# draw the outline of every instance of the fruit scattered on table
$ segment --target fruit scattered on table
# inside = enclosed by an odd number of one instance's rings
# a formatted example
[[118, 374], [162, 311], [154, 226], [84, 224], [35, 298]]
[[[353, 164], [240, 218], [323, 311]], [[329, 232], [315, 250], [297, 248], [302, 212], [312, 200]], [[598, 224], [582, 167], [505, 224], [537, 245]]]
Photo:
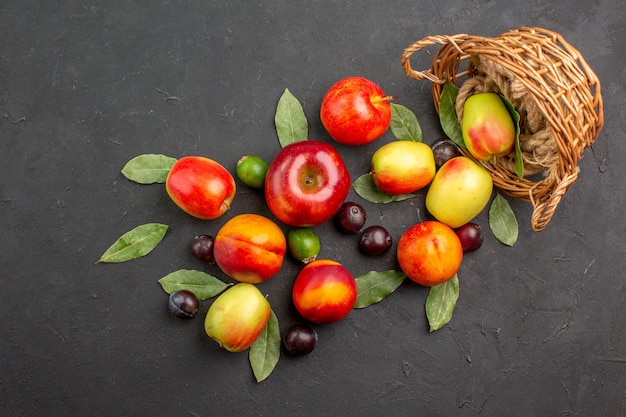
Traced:
[[214, 237], [207, 235], [199, 235], [195, 236], [190, 245], [190, 249], [193, 256], [198, 259], [209, 262], [214, 262], [213, 249], [214, 251]]
[[468, 223], [456, 229], [455, 232], [459, 238], [461, 242], [464, 253], [473, 252], [479, 249], [482, 245], [483, 241], [483, 237], [481, 228], [478, 224], [474, 223]]
[[438, 169], [449, 160], [457, 156], [461, 156], [461, 152], [456, 144], [450, 140], [446, 138], [442, 138], [435, 141], [431, 146], [433, 152], [435, 163], [436, 169]]
[[180, 290], [170, 294], [168, 301], [168, 306], [171, 312], [175, 314], [177, 317], [184, 318], [191, 318], [195, 316], [199, 309], [199, 299], [194, 293], [188, 290]]
[[485, 208], [491, 197], [493, 186], [492, 178], [487, 170], [470, 159], [464, 156], [460, 156], [451, 159], [438, 170], [428, 189], [425, 202], [428, 212], [438, 220], [453, 228], [459, 227], [469, 222]]
[[184, 211], [192, 216], [202, 219], [210, 220], [218, 218], [228, 210], [235, 196], [236, 186], [234, 179], [228, 170], [216, 161], [200, 156], [187, 156], [176, 161], [169, 172], [166, 181], [166, 191], [174, 203]]
[[367, 255], [373, 256], [382, 255], [390, 249], [392, 245], [392, 237], [388, 230], [382, 226], [378, 225], [373, 225], [364, 230], [359, 241], [360, 250]]
[[244, 156], [237, 162], [236, 169], [236, 175], [243, 183], [253, 188], [263, 188], [267, 171], [269, 166], [267, 162], [260, 157], [253, 155], [247, 155], [249, 156]]
[[306, 265], [297, 275], [292, 292], [292, 298], [296, 308], [303, 318], [313, 323], [321, 324], [339, 321], [348, 315], [353, 308], [357, 297], [357, 287], [353, 276], [345, 267], [336, 261], [328, 260], [316, 260]]
[[441, 284], [452, 278], [459, 270], [463, 257], [462, 245], [454, 230], [439, 221], [426, 221], [412, 226], [403, 233], [398, 242], [397, 256], [400, 267], [409, 279], [421, 285], [430, 287]]
[[361, 77], [347, 77], [333, 84], [323, 97], [320, 112], [320, 118], [323, 125], [333, 139], [340, 143], [348, 145], [363, 145], [371, 142], [382, 136], [388, 128], [391, 121], [391, 112], [390, 101], [393, 97], [387, 96], [379, 86], [371, 80]]
[[267, 280], [274, 276], [281, 268], [287, 248], [285, 235], [276, 223], [266, 217], [256, 214], [240, 214], [227, 221], [220, 229], [215, 237], [213, 255], [218, 266], [228, 276], [240, 282], [253, 283], [259, 283]]
[[348, 234], [353, 234], [361, 231], [366, 223], [367, 219], [367, 214], [362, 205], [352, 201], [348, 201], [343, 203], [339, 210], [335, 216], [335, 226], [342, 232]]
[[310, 228], [292, 228], [287, 235], [287, 245], [289, 252], [293, 258], [306, 264], [307, 264], [315, 260], [321, 249], [320, 240], [314, 231]]
[[381, 146], [371, 157], [371, 175], [376, 186], [385, 193], [391, 195], [407, 194], [421, 189], [430, 184], [434, 177], [436, 169], [432, 148], [422, 142], [402, 141], [394, 141]]
[[262, 332], [270, 317], [271, 309], [269, 302], [254, 284], [240, 283], [229, 288], [216, 298], [208, 309], [204, 324], [206, 333], [222, 347], [231, 352], [240, 352], [250, 347]]
[[266, 177], [265, 188], [266, 203], [271, 212], [282, 222], [293, 227], [312, 227], [323, 223], [334, 216], [347, 196], [350, 190], [350, 176], [347, 168], [341, 156], [333, 146], [324, 142], [313, 140], [307, 140], [293, 143], [282, 148], [270, 164]]
[[282, 339], [283, 345], [289, 354], [296, 356], [302, 356], [311, 353], [314, 349], [318, 339], [318, 336], [314, 329], [305, 325], [293, 325], [284, 332]]

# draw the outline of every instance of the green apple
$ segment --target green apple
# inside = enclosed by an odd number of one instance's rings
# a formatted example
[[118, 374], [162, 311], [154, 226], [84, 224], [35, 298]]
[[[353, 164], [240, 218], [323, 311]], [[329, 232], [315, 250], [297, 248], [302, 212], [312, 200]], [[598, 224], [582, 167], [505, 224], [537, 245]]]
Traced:
[[207, 335], [216, 341], [222, 347], [231, 352], [239, 352], [248, 348], [258, 337], [264, 329], [271, 314], [270, 304], [257, 287], [249, 283], [240, 283], [231, 287], [218, 296], [208, 309], [204, 325]]
[[425, 201], [428, 212], [441, 222], [453, 228], [459, 227], [467, 223], [480, 213], [487, 204], [492, 194], [493, 182], [489, 172], [484, 168], [465, 156], [461, 156], [450, 159], [438, 170], [428, 190]]
[[465, 102], [463, 109], [462, 134], [467, 150], [477, 159], [483, 161], [489, 160], [495, 156], [500, 156], [508, 154], [513, 151], [516, 131], [513, 120], [501, 97], [494, 93], [481, 93], [470, 96]]
[[431, 147], [421, 142], [405, 141], [394, 141], [381, 146], [371, 157], [371, 173], [373, 182], [383, 192], [390, 195], [396, 195], [414, 192], [424, 187], [430, 183], [435, 175], [436, 170], [434, 157]]

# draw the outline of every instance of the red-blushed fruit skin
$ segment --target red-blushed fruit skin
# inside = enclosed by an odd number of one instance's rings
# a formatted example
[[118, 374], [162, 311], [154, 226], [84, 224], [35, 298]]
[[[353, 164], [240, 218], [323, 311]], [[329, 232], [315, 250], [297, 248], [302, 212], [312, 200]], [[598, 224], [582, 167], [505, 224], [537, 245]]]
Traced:
[[208, 309], [204, 324], [206, 334], [217, 342], [222, 347], [231, 352], [240, 352], [250, 347], [259, 336], [265, 327], [271, 314], [271, 305], [255, 285], [246, 283], [239, 283], [229, 288], [217, 297]]
[[277, 219], [284, 223], [294, 227], [311, 227], [321, 224], [333, 217], [349, 193], [351, 184], [348, 170], [339, 153], [329, 144], [314, 140], [306, 140], [290, 144], [281, 149], [269, 166], [266, 176], [264, 191], [268, 207]]
[[506, 155], [513, 151], [515, 140], [516, 131], [514, 123], [505, 105], [499, 95], [494, 93], [482, 93], [470, 96], [464, 104], [464, 113], [462, 131], [465, 145], [472, 156], [480, 161], [487, 161], [496, 156]]
[[363, 145], [378, 139], [388, 129], [391, 119], [391, 109], [389, 98], [377, 84], [363, 77], [348, 77], [337, 82], [327, 91], [322, 101], [320, 112], [320, 116], [322, 123], [330, 135], [335, 141], [348, 145]]
[[228, 170], [216, 161], [200, 156], [188, 156], [179, 159], [174, 163], [166, 179], [166, 190], [171, 199], [177, 206], [190, 215], [201, 219], [210, 220], [218, 218], [229, 209], [236, 192], [236, 185], [233, 177]]
[[463, 258], [463, 252], [461, 242], [453, 229], [439, 221], [427, 221], [414, 225], [405, 231], [398, 241], [397, 256], [400, 267], [410, 280], [424, 286], [432, 286], [440, 284], [449, 280], [458, 272]]
[[353, 308], [357, 297], [357, 289], [355, 280], [351, 273], [342, 265], [335, 261], [325, 259], [311, 262], [302, 269], [296, 278], [292, 292], [292, 297], [295, 307], [302, 316], [311, 322], [318, 324], [332, 323], [340, 320], [347, 316]]
[[221, 270], [227, 275], [237, 281], [256, 284], [268, 280], [278, 272], [282, 266], [286, 250], [286, 239], [284, 234], [277, 224], [263, 216], [255, 214], [241, 214], [232, 218], [222, 226], [216, 235], [214, 241], [213, 257]]
[[397, 195], [409, 193], [419, 190], [430, 184], [435, 175], [436, 171], [434, 156], [431, 147], [421, 142], [401, 141], [394, 141], [381, 146], [371, 157], [371, 174], [373, 182], [383, 192], [390, 195]]

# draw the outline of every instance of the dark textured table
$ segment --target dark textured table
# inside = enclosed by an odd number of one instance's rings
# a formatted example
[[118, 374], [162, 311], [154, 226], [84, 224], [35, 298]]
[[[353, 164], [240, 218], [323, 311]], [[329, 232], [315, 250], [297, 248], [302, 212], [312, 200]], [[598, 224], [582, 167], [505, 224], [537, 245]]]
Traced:
[[[624, 172], [626, 9], [620, 0], [560, 2], [530, 1], [511, 3], [479, 0], [326, 2], [316, 1], [24, 1], [3, 2], [0, 8], [0, 390], [1, 416], [545, 416], [623, 416], [626, 411], [626, 330]], [[310, 137], [332, 142], [319, 121], [318, 109], [325, 90], [340, 78], [356, 74], [371, 78], [417, 115], [428, 144], [442, 135], [430, 92], [430, 82], [409, 80], [398, 63], [405, 47], [427, 35], [464, 33], [492, 36], [523, 25], [552, 29], [581, 51], [602, 82], [605, 128], [580, 163], [581, 175], [564, 197], [547, 229], [538, 233], [530, 229], [531, 204], [509, 199], [520, 224], [519, 241], [511, 248], [501, 244], [488, 232], [481, 250], [466, 256], [459, 272], [460, 296], [451, 322], [444, 328], [430, 334], [424, 311], [427, 289], [407, 282], [382, 303], [352, 313], [342, 322], [316, 327], [320, 340], [313, 354], [298, 359], [283, 354], [272, 375], [257, 385], [245, 353], [227, 353], [205, 335], [201, 323], [211, 301], [202, 302], [199, 317], [183, 322], [167, 310], [167, 297], [156, 280], [177, 269], [200, 269], [226, 280], [215, 265], [207, 266], [191, 257], [187, 243], [198, 233], [215, 233], [228, 218], [247, 211], [269, 215], [261, 194], [241, 185], [229, 214], [213, 221], [197, 221], [173, 206], [162, 185], [139, 185], [126, 180], [119, 171], [130, 158], [145, 152], [173, 156], [202, 155], [218, 160], [233, 172], [240, 156], [253, 153], [270, 161], [279, 149], [273, 122], [278, 98], [286, 87], [301, 101], [309, 122]], [[136, 225], [157, 221], [171, 226], [164, 240], [146, 257], [116, 265], [93, 263], [116, 238]], [[330, 223], [315, 228], [323, 242], [320, 256], [344, 263], [354, 275], [397, 267], [393, 250], [375, 259], [359, 254], [355, 239], [340, 235]], [[396, 239], [417, 220], [423, 197], [382, 206], [363, 201], [352, 190], [349, 198], [365, 204], [371, 224], [384, 224]], [[290, 302], [291, 285], [300, 265], [287, 258], [279, 275], [262, 285], [283, 328], [301, 321]], [[354, 178], [368, 170], [369, 158], [378, 145], [395, 139], [389, 132], [377, 142], [356, 149], [337, 144]], [[475, 221], [489, 230], [485, 211]], [[430, 56], [422, 55], [415, 64], [430, 65]]]

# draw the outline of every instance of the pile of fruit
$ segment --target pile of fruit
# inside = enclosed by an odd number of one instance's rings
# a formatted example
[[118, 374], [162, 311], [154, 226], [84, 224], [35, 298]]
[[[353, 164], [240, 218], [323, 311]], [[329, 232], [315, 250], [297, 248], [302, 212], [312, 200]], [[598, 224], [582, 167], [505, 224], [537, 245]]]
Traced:
[[[235, 175], [245, 186], [263, 190], [267, 206], [276, 220], [254, 213], [233, 215], [214, 235], [194, 236], [189, 249], [196, 258], [213, 263], [233, 282], [227, 282], [201, 271], [179, 270], [158, 280], [169, 297], [169, 308], [177, 317], [192, 318], [198, 313], [200, 302], [214, 297], [203, 323], [207, 335], [230, 352], [249, 350], [250, 363], [258, 382], [268, 377], [279, 360], [281, 346], [292, 355], [310, 354], [318, 340], [313, 326], [340, 321], [354, 309], [375, 304], [394, 292], [405, 279], [430, 288], [425, 310], [432, 332], [448, 324], [458, 297], [458, 273], [464, 254], [479, 249], [483, 240], [481, 228], [472, 221], [490, 202], [494, 187], [489, 173], [461, 152], [462, 145], [477, 159], [486, 160], [513, 152], [516, 140], [515, 118], [499, 95], [482, 93], [466, 101], [462, 129], [464, 145], [442, 138], [430, 146], [422, 142], [422, 134], [416, 116], [407, 108], [395, 103], [373, 82], [361, 77], [348, 77], [332, 85], [322, 100], [319, 118], [333, 140], [344, 145], [359, 146], [377, 140], [390, 128], [397, 140], [379, 147], [371, 156], [371, 170], [353, 182], [339, 152], [329, 143], [309, 139], [307, 121], [299, 101], [286, 89], [278, 103], [274, 122], [281, 149], [270, 163], [250, 154], [238, 160]], [[227, 212], [236, 194], [236, 180], [220, 162], [201, 156], [188, 156], [178, 159], [158, 154], [144, 154], [130, 159], [121, 171], [126, 178], [141, 184], [163, 183], [173, 203], [195, 218], [213, 220]], [[343, 234], [360, 234], [359, 247], [364, 254], [377, 257], [392, 248], [391, 234], [381, 225], [365, 226], [368, 214], [360, 203], [346, 200], [351, 187], [367, 201], [384, 203], [414, 198], [416, 191], [427, 188], [425, 204], [432, 220], [423, 221], [405, 230], [396, 244], [399, 270], [373, 271], [355, 278], [346, 267], [331, 259], [318, 259], [320, 241], [313, 228], [331, 220]], [[282, 331], [270, 303], [255, 285], [278, 275], [287, 254], [303, 264], [293, 283], [292, 300], [304, 323]], [[98, 262], [124, 262], [147, 254], [165, 237], [167, 225], [149, 222], [126, 233], [105, 251]], [[497, 194], [489, 210], [491, 230], [502, 243], [513, 245], [517, 236], [517, 224], [505, 199]], [[290, 230], [285, 235], [280, 223]]]

